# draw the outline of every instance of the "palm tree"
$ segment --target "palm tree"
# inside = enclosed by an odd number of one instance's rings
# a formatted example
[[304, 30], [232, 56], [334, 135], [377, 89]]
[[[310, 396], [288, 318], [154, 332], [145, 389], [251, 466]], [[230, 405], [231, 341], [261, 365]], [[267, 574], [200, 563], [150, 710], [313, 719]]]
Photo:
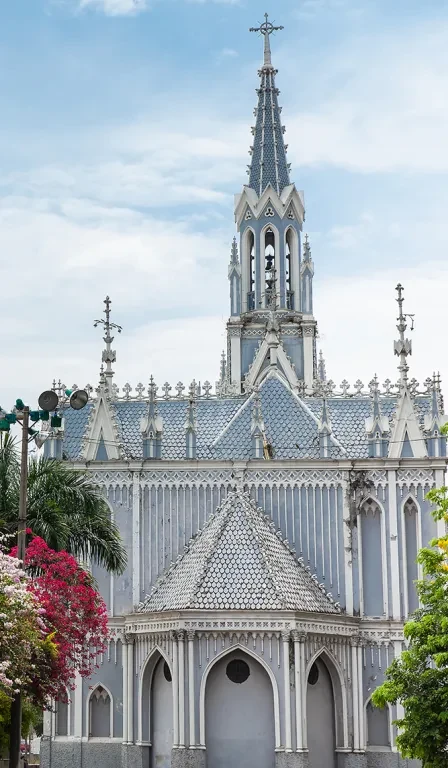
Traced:
[[[86, 473], [72, 468], [59, 460], [43, 458], [30, 458], [28, 470], [27, 501], [27, 526], [50, 547], [56, 551], [64, 550], [81, 559], [89, 558], [110, 572], [122, 573], [126, 566], [126, 553], [122, 544], [118, 528], [111, 519], [109, 509], [97, 486], [92, 482]], [[20, 465], [15, 441], [8, 435], [1, 435], [0, 446], [0, 532], [13, 533], [17, 531], [19, 501]]]

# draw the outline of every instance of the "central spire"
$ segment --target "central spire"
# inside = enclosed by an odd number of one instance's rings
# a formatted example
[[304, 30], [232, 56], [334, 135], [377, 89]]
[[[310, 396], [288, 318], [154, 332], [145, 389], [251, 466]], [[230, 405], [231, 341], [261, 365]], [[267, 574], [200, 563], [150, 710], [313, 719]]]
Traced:
[[260, 33], [264, 38], [264, 59], [263, 66], [259, 73], [261, 83], [257, 90], [258, 96], [258, 105], [255, 111], [256, 124], [253, 129], [254, 141], [251, 151], [252, 159], [249, 169], [249, 185], [260, 196], [270, 183], [280, 196], [284, 188], [290, 184], [289, 175], [289, 165], [286, 158], [286, 149], [283, 138], [284, 130], [280, 119], [281, 109], [278, 104], [278, 90], [275, 83], [275, 76], [277, 72], [272, 65], [270, 43], [270, 35], [284, 28], [280, 26], [275, 26], [268, 20], [268, 14], [265, 14], [265, 22], [258, 27], [250, 28], [250, 31]]

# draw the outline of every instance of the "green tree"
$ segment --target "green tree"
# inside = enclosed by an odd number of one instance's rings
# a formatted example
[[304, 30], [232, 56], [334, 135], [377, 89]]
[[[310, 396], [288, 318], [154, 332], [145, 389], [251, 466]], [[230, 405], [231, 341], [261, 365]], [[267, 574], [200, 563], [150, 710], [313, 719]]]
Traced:
[[[418, 759], [422, 761], [424, 768], [445, 768], [448, 764], [448, 565], [447, 561], [448, 537], [433, 539], [428, 547], [419, 552], [418, 561], [422, 566], [424, 579], [416, 583], [421, 605], [405, 625], [404, 633], [409, 645], [401, 656], [393, 661], [386, 673], [386, 681], [373, 693], [372, 702], [379, 707], [400, 702], [404, 708], [404, 716], [396, 722], [398, 728], [397, 745], [403, 757]], [[432, 490], [427, 497], [437, 507], [433, 513], [435, 519], [448, 521], [448, 501], [447, 488]]]
[[[41, 458], [30, 458], [29, 463], [27, 498], [27, 524], [34, 534], [41, 537], [54, 551], [65, 551], [84, 560], [87, 556], [110, 572], [122, 573], [126, 565], [126, 555], [117, 526], [111, 521], [109, 509], [98, 488], [84, 472], [72, 468], [60, 460]], [[20, 467], [16, 443], [9, 435], [2, 435], [0, 446], [0, 532], [14, 534], [17, 530], [19, 501]]]

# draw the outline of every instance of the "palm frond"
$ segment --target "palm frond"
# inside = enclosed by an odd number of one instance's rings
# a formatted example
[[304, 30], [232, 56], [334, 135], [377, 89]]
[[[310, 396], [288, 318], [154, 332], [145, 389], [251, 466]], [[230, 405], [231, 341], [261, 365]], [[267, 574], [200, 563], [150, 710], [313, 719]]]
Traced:
[[[57, 551], [65, 550], [79, 558], [89, 558], [110, 572], [122, 573], [126, 566], [126, 555], [117, 526], [111, 521], [109, 508], [98, 488], [86, 474], [70, 467], [58, 460], [40, 457], [30, 459], [28, 469], [27, 508], [27, 525], [53, 549]], [[16, 444], [13, 439], [3, 439], [0, 445], [0, 522], [0, 530], [13, 534], [17, 529], [20, 475], [20, 466]]]
[[67, 466], [58, 460], [41, 458], [31, 462], [29, 476], [29, 519], [46, 520], [52, 514], [56, 514], [61, 525], [59, 541], [55, 541], [51, 546], [57, 549], [63, 549], [78, 557], [89, 557], [107, 570], [117, 573], [122, 573], [126, 565], [126, 555], [117, 526], [111, 521], [109, 509], [98, 488], [86, 474]]

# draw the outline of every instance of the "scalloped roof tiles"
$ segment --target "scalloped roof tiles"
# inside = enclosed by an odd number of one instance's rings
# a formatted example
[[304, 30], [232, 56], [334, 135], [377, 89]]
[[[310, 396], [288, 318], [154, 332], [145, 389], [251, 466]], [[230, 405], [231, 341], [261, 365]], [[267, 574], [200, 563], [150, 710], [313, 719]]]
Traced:
[[271, 521], [246, 494], [235, 492], [230, 493], [201, 531], [190, 543], [182, 555], [156, 582], [151, 593], [139, 606], [139, 612], [153, 612], [194, 609], [217, 610], [288, 610], [338, 614], [340, 609], [296, 558]]

